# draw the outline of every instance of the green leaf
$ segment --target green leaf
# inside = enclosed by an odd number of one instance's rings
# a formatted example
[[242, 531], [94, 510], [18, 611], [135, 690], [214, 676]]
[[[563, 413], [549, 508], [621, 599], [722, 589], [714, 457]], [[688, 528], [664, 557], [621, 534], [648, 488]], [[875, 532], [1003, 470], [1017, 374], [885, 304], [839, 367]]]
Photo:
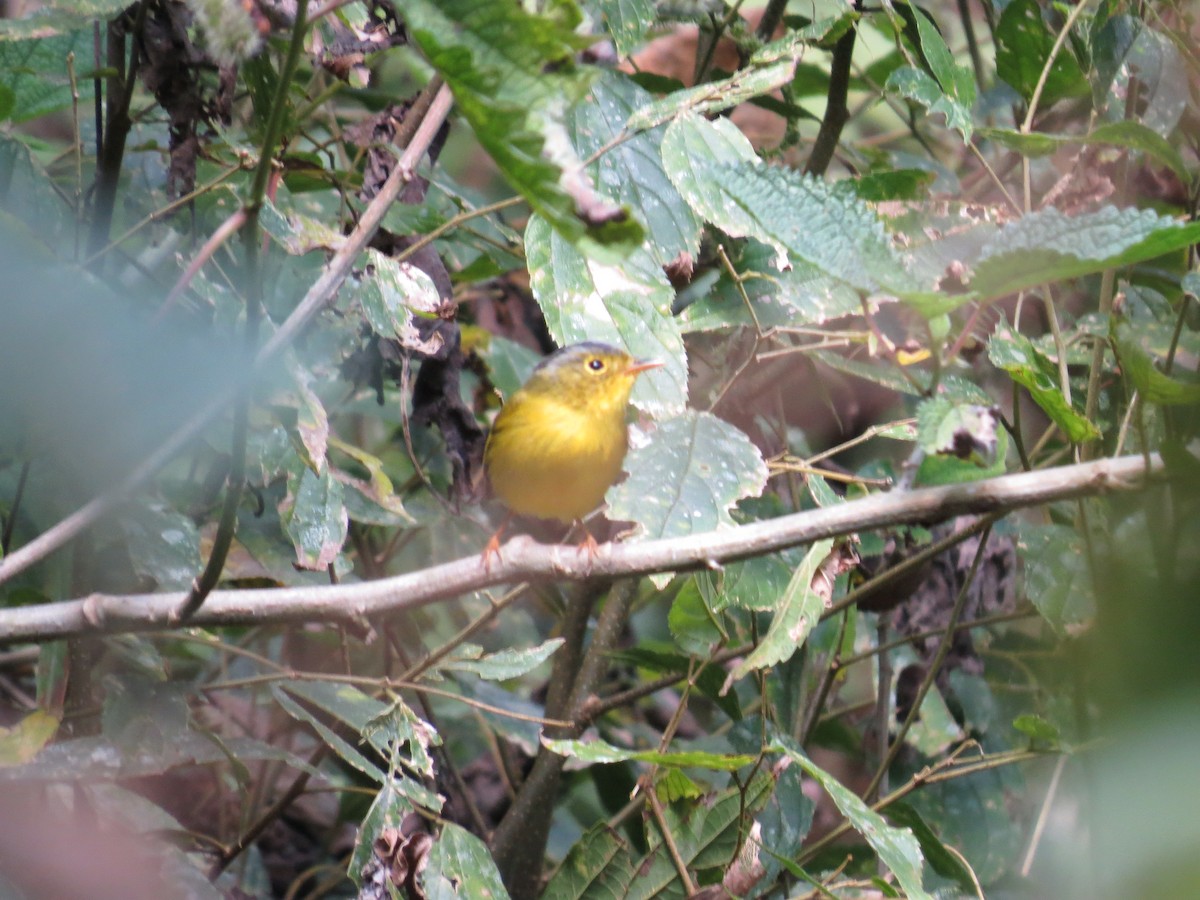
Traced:
[[56, 36], [44, 36], [33, 39], [5, 40], [5, 31], [12, 35], [13, 20], [0, 20], [0, 80], [12, 98], [7, 120], [16, 123], [25, 122], [70, 107], [72, 100], [67, 63], [68, 56], [74, 54], [77, 80], [91, 70], [92, 42], [90, 27], [85, 31], [73, 31]]
[[960, 132], [965, 142], [969, 142], [972, 134], [973, 126], [970, 107], [963, 104], [945, 93], [935, 80], [922, 70], [906, 66], [892, 72], [885, 86], [885, 90], [917, 103], [926, 108], [931, 115], [940, 113], [945, 117], [947, 126]]
[[301, 366], [293, 353], [289, 352], [287, 356], [288, 368], [295, 390], [297, 412], [296, 431], [303, 449], [302, 460], [306, 466], [316, 472], [322, 472], [326, 467], [326, 456], [329, 437], [329, 427], [328, 416], [320, 399], [310, 386], [311, 374], [307, 369]]
[[406, 511], [400, 498], [395, 492], [393, 482], [384, 470], [384, 464], [381, 459], [361, 449], [345, 443], [334, 437], [330, 437], [329, 442], [331, 447], [349, 456], [366, 469], [370, 480], [366, 482], [337, 469], [331, 470], [336, 479], [352, 491], [343, 494], [350, 520], [367, 524], [394, 525], [414, 524], [416, 520]]
[[458, 825], [446, 822], [430, 850], [425, 868], [418, 875], [426, 900], [507, 900], [508, 896], [491, 853], [482, 841]]
[[853, 359], [831, 351], [814, 351], [811, 356], [834, 369], [867, 381], [899, 394], [917, 397], [923, 396], [920, 386], [922, 380], [918, 372], [918, 386], [914, 387], [894, 366], [867, 362]]
[[649, 102], [651, 96], [622, 73], [612, 72], [597, 80], [587, 102], [577, 105], [568, 116], [568, 129], [575, 149], [582, 157], [590, 158], [604, 148], [608, 148], [589, 169], [603, 194], [630, 209], [647, 228], [647, 240], [642, 247], [661, 269], [680, 256], [694, 258], [698, 255], [701, 224], [668, 179], [660, 149], [663, 128], [634, 134], [610, 147], [619, 136], [626, 134], [625, 122], [635, 110]]
[[[1011, 797], [1027, 796], [1027, 788], [1021, 779], [1019, 767], [1010, 766], [976, 772], [926, 786], [905, 798], [925, 821], [934, 825], [943, 844], [957, 848], [967, 860], [983, 885], [991, 885], [1012, 872], [1014, 859], [1018, 859], [1028, 839], [1028, 824], [1011, 806]], [[973, 888], [968, 895], [976, 896]]]
[[478, 3], [473, 0], [415, 0], [405, 4], [404, 17], [416, 42], [453, 91], [457, 109], [508, 181], [566, 241], [609, 259], [619, 258], [641, 243], [645, 232], [634, 219], [600, 198], [578, 175], [579, 160], [566, 138], [565, 117], [568, 107], [583, 98], [591, 76], [576, 66], [574, 56], [584, 43], [573, 31], [581, 16], [571, 0], [555, 3], [548, 15], [532, 15], [516, 4]]
[[[957, 64], [935, 23], [918, 8], [913, 11], [922, 54], [937, 82], [946, 95], [969, 113], [976, 96], [975, 82], [970, 67]], [[964, 132], [964, 138], [969, 139], [969, 130]]]
[[0, 728], [0, 769], [18, 765], [23, 765], [32, 761], [55, 734], [61, 722], [61, 718], [41, 709], [35, 709], [11, 724]]
[[1136, 111], [1141, 123], [1164, 138], [1169, 138], [1179, 125], [1191, 102], [1189, 65], [1180, 51], [1188, 44], [1176, 48], [1173, 35], [1161, 33], [1145, 21], [1126, 13], [1111, 16], [1091, 39], [1094, 68], [1092, 83], [1093, 101], [1098, 110], [1111, 121], [1118, 122], [1126, 119], [1129, 95], [1136, 81], [1137, 100]]
[[277, 703], [292, 717], [312, 727], [322, 741], [336, 753], [349, 765], [378, 784], [386, 784], [389, 780], [381, 767], [365, 756], [348, 741], [343, 738], [317, 716], [292, 698], [282, 685], [272, 685], [272, 692]]
[[611, 38], [619, 57], [626, 57], [638, 49], [647, 30], [654, 24], [656, 17], [654, 0], [593, 0], [591, 5], [597, 10], [601, 22]]
[[362, 887], [364, 870], [371, 864], [375, 849], [375, 841], [386, 832], [401, 832], [405, 817], [416, 809], [393, 779], [386, 779], [375, 796], [367, 813], [359, 824], [354, 847], [347, 870], [357, 886]]
[[374, 698], [354, 686], [310, 679], [289, 679], [278, 683], [288, 692], [325, 711], [356, 733], [362, 733], [373, 719], [387, 711], [389, 705]]
[[[487, 680], [505, 680], [522, 676], [534, 670], [544, 663], [565, 641], [561, 638], [552, 638], [532, 648], [513, 648], [479, 656], [473, 659], [460, 656], [453, 657], [438, 664], [437, 669], [472, 673]], [[461, 651], [472, 645], [464, 645]], [[474, 648], [481, 654], [480, 648]]]
[[947, 484], [1004, 474], [1007, 448], [1007, 433], [1000, 427], [999, 412], [995, 407], [956, 402], [947, 396], [939, 396], [922, 401], [918, 408], [918, 441], [927, 455], [918, 472], [917, 482], [921, 484]]
[[989, 465], [983, 466], [975, 459], [961, 459], [951, 455], [938, 454], [925, 456], [921, 462], [914, 483], [923, 486], [932, 486], [965, 483], [995, 477], [1005, 473], [1009, 439], [1007, 431], [1001, 430], [996, 433], [995, 459]]
[[790, 658], [803, 644], [808, 635], [818, 622], [829, 595], [814, 589], [813, 582], [834, 545], [832, 538], [814, 542], [808, 550], [779, 601], [775, 614], [766, 634], [755, 649], [735, 666], [730, 676], [734, 680], [740, 679], [752, 671], [773, 666]]
[[[636, 900], [654, 898], [661, 900], [684, 896], [675, 860], [662, 839], [657, 823], [646, 821], [648, 852], [639, 858], [616, 832], [602, 824], [593, 827], [574, 845], [542, 895], [547, 900]], [[756, 814], [772, 796], [775, 779], [762, 773], [743, 788], [734, 787], [695, 801], [672, 802], [664, 807], [664, 818], [676, 852], [690, 871], [696, 872], [701, 883], [718, 883], [737, 850], [753, 840], [746, 835], [750, 817]]]
[[784, 262], [806, 262], [820, 272], [866, 292], [915, 293], [917, 284], [909, 277], [874, 211], [846, 189], [789, 170], [747, 162], [699, 165], [694, 178], [686, 184], [677, 183], [686, 200], [702, 217], [734, 237], [753, 237], [774, 247]]
[[709, 413], [687, 410], [684, 414], [658, 423], [647, 444], [630, 451], [625, 464], [630, 477], [607, 492], [609, 519], [640, 523], [647, 537], [654, 538], [701, 533], [735, 525], [729, 511], [739, 499], [759, 495], [766, 483], [767, 469], [758, 450], [743, 432]]
[[657, 649], [644, 642], [638, 647], [610, 652], [609, 658], [615, 662], [625, 662], [660, 674], [673, 673], [693, 677], [696, 689], [720, 708], [727, 716], [736, 721], [742, 719], [742, 710], [736, 693], [731, 691], [722, 693], [725, 680], [725, 672], [723, 668], [713, 665], [706, 665], [699, 669], [699, 675], [693, 675], [693, 670], [698, 668], [695, 657]]
[[1132, 120], [1124, 120], [1102, 124], [1086, 135], [1054, 134], [1035, 132], [1026, 134], [1012, 129], [996, 128], [980, 128], [979, 133], [985, 137], [1028, 156], [1040, 156], [1049, 154], [1063, 147], [1081, 144], [1122, 147], [1139, 152], [1167, 167], [1182, 181], [1188, 181], [1190, 177], [1178, 150], [1162, 136], [1142, 123]]
[[563, 346], [585, 340], [599, 340], [623, 348], [636, 358], [661, 360], [665, 365], [640, 377], [632, 395], [634, 405], [657, 416], [683, 409], [687, 395], [687, 369], [682, 338], [669, 310], [675, 293], [663, 273], [648, 254], [639, 250], [617, 264], [587, 257], [556, 232], [539, 216], [532, 216], [526, 231], [526, 251], [532, 289], [543, 311], [551, 335]]
[[[740, 285], [723, 268], [715, 285], [685, 309], [679, 320], [687, 331], [715, 330], [738, 326], [761, 328], [814, 325], [860, 311], [858, 293], [815, 267], [798, 261], [781, 268], [778, 253], [756, 240], [741, 247], [727, 248], [740, 278]], [[727, 119], [708, 120], [688, 114], [671, 123], [662, 140], [662, 155], [672, 181], [685, 196], [702, 196], [709, 188], [710, 168], [714, 163], [757, 160], [753, 148], [743, 134]]]
[[688, 578], [675, 596], [668, 613], [668, 625], [675, 643], [685, 652], [693, 656], [708, 657], [714, 648], [724, 641], [726, 636], [718, 626], [715, 614], [710, 607], [694, 576]]
[[1096, 273], [1108, 268], [1119, 268], [1177, 251], [1200, 240], [1200, 223], [1184, 224], [1150, 210], [1120, 209], [1109, 206], [1095, 212], [1077, 216], [1068, 216], [1051, 207], [1032, 213], [1001, 228], [983, 248], [968, 286], [982, 297], [993, 298], [1046, 283]]
[[259, 221], [263, 229], [290, 255], [302, 255], [317, 249], [335, 251], [344, 244], [345, 238], [341, 233], [324, 222], [292, 210], [284, 213], [268, 197], [264, 202], [259, 214]]
[[[1041, 8], [1035, 0], [1012, 0], [1001, 13], [995, 32], [997, 74], [1026, 100], [1030, 101], [1057, 37], [1046, 24]], [[1052, 65], [1041, 95], [1040, 108], [1046, 108], [1061, 98], [1084, 96], [1091, 90], [1068, 41], [1063, 43]]]
[[8, 254], [4, 262], [19, 258], [32, 265], [43, 261], [48, 265], [58, 265], [53, 252], [65, 235], [72, 233], [76, 227], [74, 215], [54, 188], [53, 183], [27, 147], [19, 141], [0, 133], [0, 171], [5, 177], [3, 203], [0, 209], [0, 238]]
[[298, 567], [314, 570], [325, 569], [334, 562], [344, 544], [348, 531], [348, 516], [343, 500], [343, 486], [332, 475], [327, 466], [320, 476], [307, 467], [302, 467], [299, 472], [289, 473], [287, 495], [279, 506], [280, 517], [295, 547]]
[[726, 755], [696, 751], [684, 752], [635, 751], [622, 749], [597, 739], [587, 741], [543, 739], [543, 744], [554, 753], [590, 763], [612, 763], [630, 761], [638, 761], [660, 766], [684, 768], [689, 767], [703, 768], [719, 771], [733, 771], [755, 763], [756, 757], [752, 755]]
[[887, 818], [897, 825], [911, 830], [919, 842], [923, 855], [935, 872], [942, 877], [952, 879], [967, 891], [973, 891], [976, 881], [969, 866], [960, 855], [950, 851], [937, 836], [915, 808], [901, 801], [888, 804], [885, 813]]
[[1057, 368], [1024, 335], [999, 328], [989, 341], [988, 348], [989, 358], [993, 364], [1009, 373], [1013, 380], [1027, 389], [1034, 400], [1063, 431], [1073, 443], [1081, 443], [1099, 437], [1099, 430], [1068, 403], [1059, 386]]
[[791, 81], [795, 70], [796, 58], [790, 55], [782, 59], [773, 55], [766, 58], [761, 58], [727, 78], [676, 91], [659, 100], [651, 102], [639, 108], [629, 118], [625, 128], [631, 132], [653, 127], [686, 114], [698, 115], [719, 110], [729, 109], [754, 97], [771, 92]]
[[218, 742], [208, 735], [187, 731], [172, 734], [171, 739], [152, 748], [147, 744], [140, 744], [132, 751], [105, 738], [93, 737], [52, 743], [44, 747], [32, 761], [26, 764], [0, 768], [0, 784], [46, 782], [90, 784], [96, 782], [155, 776], [182, 767], [261, 761], [281, 762], [297, 770], [319, 775], [317, 771], [303, 760], [286, 751], [262, 742], [246, 738], [228, 738]]
[[119, 519], [127, 544], [132, 565], [140, 576], [151, 578], [158, 590], [188, 590], [202, 566], [199, 531], [190, 517], [160, 504], [153, 503], [140, 505], [123, 511]]
[[698, 784], [678, 769], [669, 768], [656, 773], [654, 788], [659, 799], [665, 802], [671, 803], [682, 800], [694, 800], [700, 798], [704, 792]]
[[1014, 719], [1012, 725], [1015, 730], [1028, 736], [1032, 742], [1037, 742], [1045, 745], [1056, 746], [1060, 739], [1060, 732], [1054, 725], [1039, 716], [1031, 714], [1021, 714]]
[[885, 169], [866, 173], [851, 179], [856, 196], [865, 201], [877, 203], [895, 200], [922, 201], [929, 196], [937, 179], [937, 172], [916, 168], [901, 168], [899, 169]]
[[1023, 563], [1025, 593], [1041, 614], [1059, 634], [1066, 634], [1094, 616], [1094, 596], [1091, 576], [1087, 563], [1088, 556], [1079, 532], [1066, 526], [1024, 524], [1018, 531], [1017, 551]]
[[414, 314], [432, 315], [441, 307], [441, 298], [428, 273], [408, 262], [401, 262], [370, 248], [367, 252], [368, 264], [350, 297], [360, 303], [367, 320], [374, 331], [382, 337], [398, 339], [404, 347], [434, 353], [439, 347], [429, 347], [413, 323]]
[[[394, 778], [402, 765], [427, 778], [434, 778], [435, 771], [431, 747], [441, 745], [440, 735], [431, 725], [423, 720], [401, 699], [394, 699], [382, 710], [373, 716], [362, 729], [363, 738], [389, 757], [389, 775]], [[441, 809], [441, 799], [429, 793], [433, 810]]]
[[703, 192], [706, 167], [719, 163], [744, 161], [750, 163], [757, 163], [757, 154], [747, 138], [732, 122], [725, 118], [709, 120], [693, 113], [685, 113], [672, 122], [664, 132], [661, 149], [664, 164], [669, 177], [680, 193], [689, 196], [698, 196]]
[[910, 900], [932, 900], [931, 895], [922, 888], [923, 858], [918, 840], [910, 829], [891, 826], [877, 813], [872, 810], [852, 791], [830, 774], [816, 765], [787, 739], [777, 736], [770, 749], [783, 753], [819, 783], [852, 827], [862, 835], [878, 855], [880, 860], [895, 876], [901, 888]]
[[631, 856], [630, 848], [620, 835], [605, 823], [601, 821], [588, 830], [572, 847], [542, 894], [543, 900], [599, 900], [619, 896], [617, 885], [621, 891], [634, 880], [636, 860]]
[[[743, 789], [736, 786], [695, 802], [671, 804], [664, 809], [666, 829], [671, 835], [677, 852], [689, 869], [699, 871], [714, 869], [723, 874], [736, 849], [742, 845], [750, 817], [759, 810], [769, 797], [775, 778], [763, 773], [755, 778]], [[647, 822], [648, 852], [635, 869], [636, 876], [632, 883], [621, 887], [627, 900], [644, 900], [682, 895], [678, 869], [662, 838], [657, 822]]]
[[714, 601], [714, 607], [720, 610], [732, 607], [760, 611], [773, 611], [791, 580], [794, 571], [802, 556], [795, 550], [755, 557], [725, 565], [719, 573], [707, 572], [697, 573], [696, 577], [709, 586], [710, 595]]
[[922, 58], [933, 77], [922, 70], [909, 67], [899, 67], [888, 75], [885, 89], [897, 93], [926, 107], [931, 114], [940, 113], [945, 115], [947, 126], [959, 130], [965, 143], [970, 141], [973, 125], [971, 115], [976, 96], [975, 82], [970, 69], [957, 64], [935, 24], [923, 9], [906, 5], [897, 6], [906, 23], [905, 34], [917, 42]]
[[1122, 322], [1113, 329], [1113, 336], [1122, 370], [1134, 384], [1145, 401], [1160, 405], [1184, 405], [1200, 403], [1200, 384], [1180, 381], [1164, 373], [1157, 368], [1154, 360], [1140, 342], [1133, 327], [1128, 322]]

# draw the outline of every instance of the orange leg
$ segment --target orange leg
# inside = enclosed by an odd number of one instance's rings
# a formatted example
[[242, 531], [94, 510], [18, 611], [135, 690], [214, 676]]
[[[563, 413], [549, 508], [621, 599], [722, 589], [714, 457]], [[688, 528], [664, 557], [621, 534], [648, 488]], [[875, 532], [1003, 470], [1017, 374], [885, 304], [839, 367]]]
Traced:
[[500, 540], [503, 532], [510, 522], [512, 518], [512, 514], [510, 511], [505, 517], [498, 528], [490, 537], [482, 553], [482, 562], [485, 573], [490, 571], [491, 561], [493, 555], [497, 560], [501, 559], [500, 552]]
[[587, 554], [589, 565], [595, 560], [599, 550], [599, 544], [583, 522], [578, 519], [576, 523], [583, 533], [583, 536], [578, 545], [579, 552]]

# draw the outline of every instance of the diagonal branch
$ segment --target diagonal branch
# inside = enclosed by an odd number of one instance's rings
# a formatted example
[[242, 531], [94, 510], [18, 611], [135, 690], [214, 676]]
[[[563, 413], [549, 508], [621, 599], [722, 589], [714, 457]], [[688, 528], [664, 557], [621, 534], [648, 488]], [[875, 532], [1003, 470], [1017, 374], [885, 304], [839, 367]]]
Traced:
[[[215, 591], [189, 624], [199, 626], [284, 623], [310, 621], [354, 621], [434, 603], [499, 584], [539, 580], [555, 581], [626, 576], [709, 567], [823, 539], [900, 523], [932, 523], [965, 514], [998, 513], [1076, 497], [1139, 489], [1164, 475], [1160, 456], [1130, 456], [1010, 475], [971, 483], [888, 493], [714, 532], [629, 544], [604, 544], [593, 559], [572, 546], [538, 544], [520, 536], [503, 547], [501, 560], [484, 569], [479, 555], [372, 582], [235, 591]], [[183, 593], [108, 596], [96, 594], [86, 598], [0, 611], [0, 642], [47, 640], [87, 634], [168, 629]]]

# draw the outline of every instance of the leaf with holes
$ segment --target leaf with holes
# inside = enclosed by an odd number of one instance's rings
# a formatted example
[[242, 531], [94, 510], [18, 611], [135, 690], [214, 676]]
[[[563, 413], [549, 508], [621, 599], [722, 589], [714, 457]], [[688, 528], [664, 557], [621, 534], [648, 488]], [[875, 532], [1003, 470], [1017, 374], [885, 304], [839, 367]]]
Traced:
[[658, 423], [647, 444], [630, 452], [624, 465], [630, 476], [607, 492], [609, 519], [639, 523], [647, 537], [658, 538], [705, 532], [735, 525], [729, 511], [739, 499], [759, 495], [766, 483], [767, 469], [759, 451], [743, 432], [709, 413], [688, 410], [684, 414]]

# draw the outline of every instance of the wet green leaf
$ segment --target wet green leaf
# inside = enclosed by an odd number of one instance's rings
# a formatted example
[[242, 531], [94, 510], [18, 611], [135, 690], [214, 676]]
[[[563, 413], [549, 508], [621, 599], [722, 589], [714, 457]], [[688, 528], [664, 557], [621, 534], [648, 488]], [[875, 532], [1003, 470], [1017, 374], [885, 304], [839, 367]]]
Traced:
[[1034, 400], [1063, 431], [1072, 442], [1079, 443], [1099, 437], [1099, 430], [1068, 403], [1059, 386], [1057, 368], [1023, 335], [1005, 330], [998, 330], [988, 343], [989, 358], [995, 365], [1009, 373], [1013, 380], [1027, 389]]
[[568, 130], [573, 144], [580, 157], [589, 158], [603, 149], [603, 153], [589, 169], [600, 192], [631, 210], [647, 229], [647, 239], [642, 249], [660, 269], [680, 258], [694, 259], [699, 253], [700, 223], [669, 180], [660, 149], [664, 128], [642, 131], [617, 142], [617, 138], [625, 134], [625, 122], [636, 109], [650, 102], [651, 96], [623, 74], [612, 72], [597, 80], [590, 92], [588, 102], [577, 105], [568, 115]]
[[[996, 60], [997, 74], [1027, 101], [1031, 99], [1057, 37], [1046, 23], [1042, 10], [1036, 0], [1013, 0], [1004, 9], [996, 26]], [[1084, 96], [1089, 92], [1089, 85], [1073, 52], [1070, 42], [1064, 42], [1055, 58], [1040, 97], [1040, 107], [1047, 107], [1062, 98]]]
[[418, 876], [427, 900], [507, 900], [508, 894], [501, 880], [499, 871], [487, 846], [480, 839], [454, 823], [445, 823], [429, 852], [426, 865]]
[[731, 673], [731, 678], [740, 679], [752, 671], [773, 666], [790, 658], [803, 644], [808, 635], [818, 622], [828, 599], [828, 593], [814, 589], [813, 582], [835, 543], [830, 538], [812, 543], [780, 599], [774, 616], [766, 634], [755, 649], [736, 665]]
[[457, 654], [437, 664], [437, 669], [471, 673], [488, 680], [503, 680], [520, 677], [541, 666], [563, 643], [563, 638], [553, 638], [531, 648], [513, 648], [484, 655], [481, 648], [474, 647], [475, 653], [468, 657], [467, 652], [473, 645], [463, 645]]
[[641, 524], [646, 537], [655, 538], [699, 533], [735, 525], [729, 511], [741, 498], [757, 496], [766, 484], [767, 469], [758, 450], [743, 432], [711, 414], [688, 410], [684, 414], [658, 423], [646, 444], [631, 451], [624, 462], [630, 477], [608, 490], [608, 518]]
[[304, 466], [298, 471], [289, 474], [287, 495], [281, 503], [279, 509], [281, 519], [295, 547], [298, 566], [309, 569], [324, 569], [334, 562], [344, 543], [348, 532], [348, 516], [343, 500], [343, 485], [332, 476], [328, 468], [319, 476]]
[[581, 14], [569, 0], [554, 4], [545, 15], [533, 15], [520, 5], [477, 3], [472, 0], [419, 0], [405, 5], [404, 16], [413, 38], [455, 94], [456, 107], [508, 181], [569, 244], [584, 246], [591, 254], [617, 259], [641, 244], [645, 232], [635, 220], [599, 198], [587, 184], [572, 175], [581, 161], [566, 139], [565, 118], [569, 106], [581, 101], [595, 72], [575, 65], [575, 54], [587, 41], [574, 33]]
[[632, 404], [657, 416], [683, 409], [687, 395], [687, 370], [682, 337], [669, 309], [675, 294], [665, 276], [649, 255], [639, 251], [617, 263], [607, 263], [585, 256], [550, 228], [546, 221], [534, 215], [527, 226], [526, 244], [532, 289], [544, 313], [549, 330], [559, 344], [563, 346], [585, 340], [598, 340], [623, 348], [636, 358], [661, 360], [665, 365], [640, 377], [632, 395]]
[[1180, 250], [1200, 239], [1200, 223], [1185, 224], [1151, 210], [1121, 209], [1109, 206], [1092, 213], [1070, 217], [1053, 208], [1036, 211], [1000, 228], [982, 249], [968, 287], [982, 297], [996, 297], [1042, 284], [1097, 273], [1107, 268], [1119, 268]]
[[585, 741], [544, 739], [543, 744], [554, 753], [590, 763], [613, 763], [633, 760], [668, 767], [692, 767], [726, 771], [733, 771], [754, 763], [756, 757], [751, 755], [726, 755], [696, 751], [674, 752], [663, 752], [647, 750], [637, 751], [620, 748], [598, 739]]
[[895, 876], [900, 886], [911, 900], [932, 900], [931, 895], [922, 888], [922, 869], [924, 860], [918, 840], [910, 829], [891, 826], [877, 813], [872, 810], [851, 790], [830, 774], [815, 764], [789, 741], [777, 737], [773, 749], [783, 753], [819, 783], [854, 829], [862, 835], [876, 852], [881, 860]]

